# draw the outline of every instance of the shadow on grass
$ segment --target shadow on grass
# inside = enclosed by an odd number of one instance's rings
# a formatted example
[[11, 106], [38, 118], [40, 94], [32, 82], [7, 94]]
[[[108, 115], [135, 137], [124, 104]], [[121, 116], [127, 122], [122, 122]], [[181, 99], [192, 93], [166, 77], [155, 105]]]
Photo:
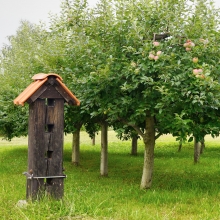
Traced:
[[[215, 148], [209, 148], [204, 154], [204, 158], [209, 158], [196, 165], [193, 164], [193, 149], [184, 153], [182, 152], [174, 152], [170, 151], [164, 152], [156, 152], [155, 159], [155, 165], [153, 178], [153, 185], [151, 190], [168, 191], [172, 192], [179, 191], [214, 194], [218, 191], [218, 187], [220, 183], [220, 170], [216, 166], [216, 161], [217, 157]], [[106, 181], [110, 184], [115, 181], [118, 181], [129, 186], [133, 184], [139, 187], [142, 174], [143, 160], [143, 155], [142, 153], [137, 156], [132, 156], [128, 153], [117, 153], [109, 152], [109, 177]], [[96, 182], [98, 184], [100, 161], [100, 151], [91, 149], [86, 151], [81, 151], [81, 160], [79, 168], [68, 165], [68, 172], [77, 175], [85, 175], [90, 176], [92, 182]], [[65, 160], [66, 164], [72, 161], [70, 156], [72, 151], [68, 150], [65, 153]]]
[[[204, 193], [215, 194], [218, 190], [220, 182], [220, 164], [219, 160], [220, 148], [215, 148], [211, 147], [207, 148], [202, 156], [200, 164], [194, 165], [193, 162], [193, 149], [189, 148], [184, 149], [183, 152], [175, 152], [175, 147], [165, 149], [159, 148], [155, 150], [155, 165], [153, 179], [153, 185], [151, 190], [167, 191], [171, 192], [180, 191], [190, 191], [196, 193]], [[143, 159], [143, 152], [139, 153], [138, 156], [131, 156], [128, 151], [109, 152], [109, 162], [108, 166], [109, 174], [108, 178], [100, 178], [100, 151], [99, 147], [92, 147], [89, 149], [82, 149], [80, 156], [80, 164], [77, 168], [71, 164], [71, 148], [64, 149], [64, 155], [63, 159], [66, 170], [63, 172], [72, 178], [76, 181], [80, 178], [79, 183], [90, 181], [98, 185], [102, 184], [104, 181], [106, 185], [116, 184], [116, 181], [119, 186], [125, 185], [130, 188], [132, 184], [138, 189], [142, 175]], [[1, 166], [0, 174], [5, 174], [9, 173], [21, 176], [21, 173], [25, 171], [27, 164], [27, 147], [14, 147], [2, 152], [0, 156]]]
[[[163, 147], [155, 148], [155, 158], [179, 158], [181, 159], [186, 158], [193, 157], [194, 153], [194, 148], [193, 144], [189, 144], [187, 145], [182, 147], [181, 151], [179, 152], [178, 153], [178, 148], [177, 144], [176, 147], [172, 146]], [[202, 154], [200, 156], [205, 158], [207, 157], [216, 158], [220, 158], [220, 144], [219, 146], [213, 147], [208, 146], [204, 149]]]

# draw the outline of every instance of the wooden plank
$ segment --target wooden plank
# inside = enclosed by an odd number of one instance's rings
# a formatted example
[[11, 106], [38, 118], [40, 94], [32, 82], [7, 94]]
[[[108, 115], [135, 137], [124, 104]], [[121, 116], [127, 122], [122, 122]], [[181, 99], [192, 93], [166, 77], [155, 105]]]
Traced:
[[[54, 125], [52, 133], [52, 137], [50, 140], [50, 146], [48, 154], [47, 163], [47, 175], [50, 176], [62, 176], [63, 174], [63, 141], [64, 119], [64, 99], [55, 99], [53, 111], [54, 112], [49, 114], [53, 114], [53, 121]], [[46, 182], [46, 190], [48, 194], [57, 199], [62, 198], [64, 190], [63, 178], [55, 178], [53, 179], [47, 179]], [[51, 153], [50, 151], [52, 147], [53, 152]]]
[[46, 190], [48, 195], [51, 196], [56, 199], [61, 199], [63, 197], [64, 191], [64, 178], [57, 178], [55, 179], [47, 179], [46, 184]]
[[27, 179], [27, 183], [26, 198], [29, 200], [35, 200], [41, 197], [42, 196], [45, 189], [44, 183], [44, 179]]
[[[45, 114], [46, 116], [45, 100], [39, 99], [37, 99], [37, 100], [29, 105], [29, 116], [28, 137], [28, 172], [32, 172], [34, 176], [45, 176], [46, 174], [46, 170], [45, 151], [46, 153], [45, 144], [45, 129], [44, 131], [45, 123]], [[40, 192], [40, 188], [44, 186], [42, 185], [44, 184], [42, 180], [36, 182], [36, 180], [27, 180], [27, 199], [36, 197], [38, 192]]]
[[47, 106], [46, 119], [46, 125], [54, 125], [54, 106]]
[[45, 132], [45, 150], [48, 151], [53, 151], [52, 138], [53, 140], [53, 133], [49, 132]]
[[55, 89], [60, 93], [67, 103], [69, 103], [70, 102], [74, 104], [75, 102], [68, 94], [62, 87], [62, 86], [58, 84], [54, 84]]
[[45, 163], [44, 161], [46, 149], [45, 148], [45, 129], [44, 131], [45, 123], [46, 110], [45, 101], [46, 100], [38, 99], [35, 102], [30, 105], [29, 118], [29, 128], [28, 133], [29, 137], [28, 144], [28, 156], [29, 170], [31, 169], [34, 175], [40, 176], [40, 175], [44, 176], [45, 174]]
[[59, 98], [63, 98], [63, 96], [57, 91], [53, 85], [48, 84], [47, 89], [38, 97], [43, 99], [50, 98], [56, 99]]
[[31, 95], [27, 101], [28, 104], [30, 104], [36, 100], [36, 99], [40, 97], [43, 92], [46, 91], [47, 87], [44, 83], [32, 96]]
[[51, 144], [53, 151], [52, 159], [51, 157], [48, 164], [48, 175], [55, 176], [63, 175], [63, 140], [64, 120], [64, 100], [58, 99], [55, 100], [54, 113], [53, 111], [54, 116], [54, 120], [53, 137], [51, 140]]

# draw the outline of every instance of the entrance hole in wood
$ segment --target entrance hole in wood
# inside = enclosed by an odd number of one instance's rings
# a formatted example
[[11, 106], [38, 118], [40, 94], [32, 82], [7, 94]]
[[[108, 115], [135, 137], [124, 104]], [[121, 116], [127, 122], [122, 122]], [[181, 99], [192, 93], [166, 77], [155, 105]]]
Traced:
[[46, 98], [45, 100], [45, 104], [48, 106], [54, 106], [55, 102], [55, 100], [54, 99]]
[[45, 132], [52, 132], [53, 130], [54, 125], [52, 124], [47, 124], [45, 127]]
[[47, 151], [46, 154], [47, 159], [48, 158], [52, 158], [53, 151]]

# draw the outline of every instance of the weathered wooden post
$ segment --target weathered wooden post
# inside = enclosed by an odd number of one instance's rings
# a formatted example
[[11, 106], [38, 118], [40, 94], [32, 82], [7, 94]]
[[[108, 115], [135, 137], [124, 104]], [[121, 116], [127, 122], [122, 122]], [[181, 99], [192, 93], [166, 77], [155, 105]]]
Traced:
[[28, 171], [24, 173], [27, 177], [27, 182], [26, 197], [33, 200], [37, 199], [41, 194], [45, 192], [57, 199], [62, 198], [64, 190], [64, 185], [63, 181], [66, 176], [63, 173], [63, 141], [64, 119], [64, 103], [66, 102], [73, 105], [80, 105], [79, 101], [62, 82], [62, 78], [56, 74], [45, 74], [41, 73], [31, 77], [34, 81], [14, 100], [14, 104], [23, 106], [26, 101], [29, 105], [29, 114], [28, 137]]

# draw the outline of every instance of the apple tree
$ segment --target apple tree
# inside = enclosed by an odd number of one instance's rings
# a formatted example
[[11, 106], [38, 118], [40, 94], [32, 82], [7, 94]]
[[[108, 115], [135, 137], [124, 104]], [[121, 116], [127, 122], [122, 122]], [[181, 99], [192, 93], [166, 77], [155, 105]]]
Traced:
[[85, 7], [79, 8], [73, 12], [68, 20], [72, 27], [68, 29], [68, 62], [69, 68], [63, 70], [73, 88], [77, 88], [82, 105], [79, 113], [87, 112], [94, 119], [100, 122], [118, 126], [119, 122], [135, 130], [142, 138], [145, 145], [145, 153], [141, 188], [147, 189], [151, 186], [153, 173], [155, 140], [162, 134], [171, 133], [183, 140], [189, 135], [195, 138], [197, 143], [207, 134], [218, 135], [219, 131], [218, 121], [219, 95], [218, 71], [219, 67], [218, 47], [219, 39], [218, 34], [219, 16], [211, 1], [204, 1], [170, 0], [146, 1], [123, 1], [111, 1], [101, 0], [94, 9], [89, 10]]
[[[218, 29], [219, 20], [218, 13], [212, 4], [208, 4], [204, 1], [193, 1], [189, 5], [187, 1], [162, 0], [158, 1], [148, 1], [147, 5], [142, 1], [118, 1], [113, 3], [115, 12], [111, 17], [111, 22], [105, 17], [104, 23], [108, 25], [108, 32], [102, 35], [101, 42], [108, 42], [109, 49], [104, 51], [106, 58], [112, 62], [104, 65], [92, 73], [92, 82], [97, 84], [100, 89], [102, 84], [104, 91], [109, 94], [100, 99], [99, 112], [107, 112], [108, 120], [114, 125], [114, 121], [119, 121], [133, 128], [143, 139], [145, 146], [145, 153], [141, 188], [150, 188], [152, 181], [155, 140], [159, 135], [169, 133], [180, 136], [184, 138], [187, 133], [195, 137], [198, 143], [205, 134], [218, 135], [219, 131], [218, 124], [219, 94], [218, 71], [219, 66], [218, 47]], [[100, 30], [105, 30], [100, 22], [99, 26]], [[97, 36], [101, 35], [95, 28]], [[202, 117], [207, 119], [199, 122]], [[197, 26], [202, 32], [197, 32]]]

